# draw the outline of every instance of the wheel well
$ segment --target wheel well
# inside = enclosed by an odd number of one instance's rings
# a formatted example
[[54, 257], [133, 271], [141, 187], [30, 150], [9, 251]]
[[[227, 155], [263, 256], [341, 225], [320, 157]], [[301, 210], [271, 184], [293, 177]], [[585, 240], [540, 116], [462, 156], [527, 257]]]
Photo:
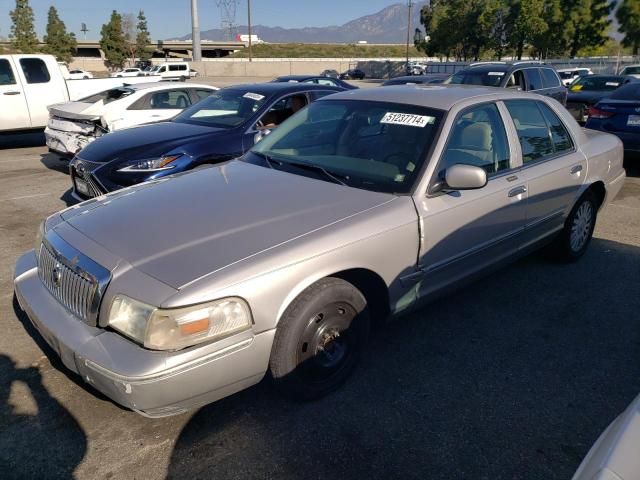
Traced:
[[603, 181], [598, 181], [589, 186], [590, 187], [586, 190], [595, 194], [598, 201], [598, 208], [603, 204], [606, 194], [606, 190]]
[[370, 308], [370, 312], [373, 319], [377, 321], [384, 320], [390, 312], [390, 305], [388, 287], [382, 278], [373, 271], [365, 269], [351, 269], [332, 274], [331, 276], [340, 278], [350, 283], [362, 292]]

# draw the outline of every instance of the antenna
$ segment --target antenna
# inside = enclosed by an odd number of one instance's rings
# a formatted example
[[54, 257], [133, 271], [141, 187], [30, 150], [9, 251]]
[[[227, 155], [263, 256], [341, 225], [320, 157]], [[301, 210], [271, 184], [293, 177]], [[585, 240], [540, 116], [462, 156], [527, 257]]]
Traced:
[[234, 40], [236, 35], [238, 26], [236, 22], [236, 13], [239, 1], [240, 0], [216, 0], [216, 3], [220, 11], [221, 19], [221, 29], [226, 32], [226, 40]]

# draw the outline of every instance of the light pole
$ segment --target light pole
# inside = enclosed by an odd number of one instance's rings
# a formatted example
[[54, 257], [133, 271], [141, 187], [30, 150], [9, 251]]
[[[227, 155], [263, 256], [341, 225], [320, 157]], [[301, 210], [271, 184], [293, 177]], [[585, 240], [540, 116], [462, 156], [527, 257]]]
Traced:
[[408, 19], [407, 28], [406, 49], [406, 64], [405, 68], [408, 68], [409, 62], [409, 44], [410, 40], [411, 24], [411, 13], [412, 7], [413, 5], [412, 0], [408, 0]]
[[192, 42], [193, 62], [199, 62], [202, 60], [201, 51], [201, 45], [200, 30], [198, 12], [198, 7], [197, 0], [191, 0], [192, 27]]
[[252, 36], [251, 15], [251, 0], [247, 0], [248, 20], [248, 38], [249, 58], [249, 62], [252, 62]]

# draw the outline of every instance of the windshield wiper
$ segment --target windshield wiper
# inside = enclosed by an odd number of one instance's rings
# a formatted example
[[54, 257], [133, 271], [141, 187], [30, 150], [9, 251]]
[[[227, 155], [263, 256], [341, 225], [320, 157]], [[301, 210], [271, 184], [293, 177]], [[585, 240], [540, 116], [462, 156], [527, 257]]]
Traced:
[[267, 155], [263, 153], [259, 152], [250, 152], [257, 156], [263, 159], [269, 168], [274, 169], [273, 163], [273, 159]]
[[[339, 178], [337, 177], [335, 173], [329, 171], [323, 167], [315, 164], [310, 164], [279, 159], [276, 161], [283, 163], [289, 164], [302, 169], [310, 170], [322, 173], [324, 176], [333, 182], [344, 186], [348, 186], [348, 184]], [[342, 178], [348, 178], [347, 176]]]

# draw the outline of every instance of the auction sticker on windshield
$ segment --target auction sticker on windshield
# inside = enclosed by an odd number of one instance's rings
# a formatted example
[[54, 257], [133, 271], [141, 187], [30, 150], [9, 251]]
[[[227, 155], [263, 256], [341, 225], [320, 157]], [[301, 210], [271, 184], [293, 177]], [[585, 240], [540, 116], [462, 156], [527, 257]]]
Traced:
[[504, 76], [505, 74], [505, 72], [488, 72], [488, 75], [491, 76]]
[[427, 125], [434, 123], [436, 117], [430, 116], [426, 116], [411, 114], [388, 112], [384, 116], [380, 121], [381, 124], [389, 124], [402, 125], [423, 128]]
[[260, 101], [265, 98], [263, 97], [265, 96], [256, 93], [248, 92], [244, 94], [243, 97], [246, 98], [256, 101]]

